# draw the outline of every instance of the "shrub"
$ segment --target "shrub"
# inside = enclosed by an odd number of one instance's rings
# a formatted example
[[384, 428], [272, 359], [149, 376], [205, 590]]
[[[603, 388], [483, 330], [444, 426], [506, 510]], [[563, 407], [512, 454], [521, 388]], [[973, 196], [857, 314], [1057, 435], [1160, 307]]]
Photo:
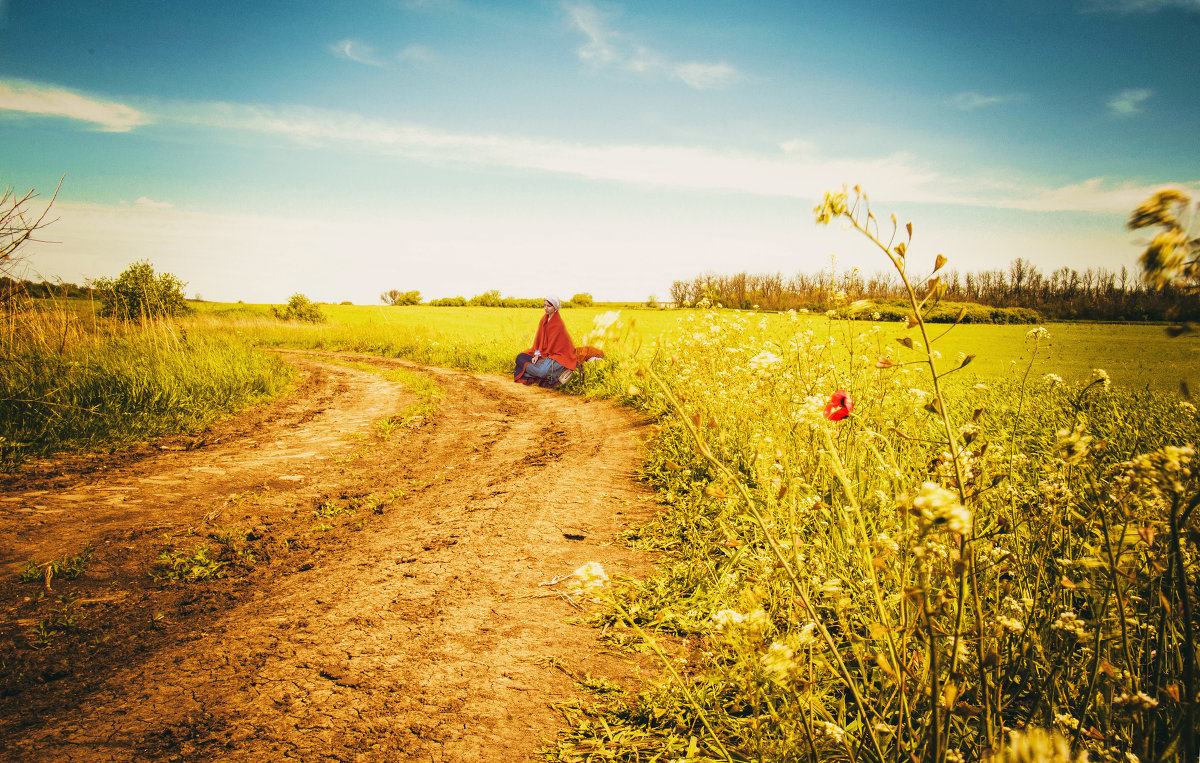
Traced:
[[421, 303], [421, 295], [419, 290], [415, 290], [403, 292], [397, 289], [393, 289], [380, 294], [380, 300], [386, 304], [396, 306], [417, 305]]
[[291, 297], [287, 306], [283, 308], [272, 306], [271, 311], [274, 316], [281, 320], [293, 320], [314, 323], [323, 323], [328, 319], [318, 306], [303, 294], [297, 293]]
[[115, 279], [102, 278], [95, 281], [95, 288], [102, 303], [100, 315], [124, 320], [131, 320], [173, 315], [187, 311], [183, 288], [186, 284], [170, 273], [156, 274], [152, 264], [147, 261], [140, 261], [131, 265]]
[[468, 302], [465, 298], [461, 296], [452, 297], [430, 300], [428, 304], [431, 306], [444, 306], [448, 307], [459, 306], [467, 306]]
[[593, 305], [594, 301], [592, 295], [587, 293], [580, 293], [572, 296], [570, 301], [573, 305], [581, 307], [589, 307]]

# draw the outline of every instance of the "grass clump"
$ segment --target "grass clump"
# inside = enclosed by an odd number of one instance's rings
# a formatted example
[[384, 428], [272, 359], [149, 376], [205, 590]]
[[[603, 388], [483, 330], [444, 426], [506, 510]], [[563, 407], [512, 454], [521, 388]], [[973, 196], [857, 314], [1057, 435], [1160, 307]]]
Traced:
[[58, 559], [40, 563], [30, 560], [18, 574], [18, 580], [23, 583], [42, 581], [48, 588], [54, 578], [73, 580], [83, 575], [94, 556], [94, 547], [89, 540], [80, 552], [74, 555], [65, 554]]
[[83, 613], [79, 609], [75, 598], [68, 595], [59, 596], [57, 606], [52, 609], [48, 615], [40, 620], [31, 627], [29, 633], [29, 641], [36, 648], [47, 648], [53, 645], [55, 641], [62, 637], [79, 631], [84, 617]]
[[156, 559], [155, 568], [150, 574], [155, 581], [188, 582], [217, 579], [225, 576], [225, 567], [229, 564], [211, 555], [210, 545], [206, 543], [198, 543], [187, 549], [173, 549], [163, 551]]

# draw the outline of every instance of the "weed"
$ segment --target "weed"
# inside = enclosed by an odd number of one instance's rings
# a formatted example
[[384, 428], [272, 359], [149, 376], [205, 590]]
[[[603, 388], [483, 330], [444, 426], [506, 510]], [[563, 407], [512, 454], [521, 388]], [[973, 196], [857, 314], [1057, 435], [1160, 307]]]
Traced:
[[189, 549], [176, 549], [164, 551], [156, 558], [156, 569], [149, 574], [156, 581], [194, 582], [204, 580], [222, 578], [225, 574], [224, 569], [228, 563], [211, 557], [209, 544], [195, 544]]
[[328, 501], [321, 504], [312, 513], [314, 518], [323, 519], [329, 519], [345, 513], [352, 513], [356, 511], [356, 507], [350, 504], [341, 505]]
[[79, 630], [80, 624], [84, 618], [83, 613], [79, 610], [76, 598], [68, 595], [64, 595], [59, 597], [57, 606], [44, 618], [40, 620], [31, 627], [29, 635], [31, 643], [37, 648], [46, 648], [52, 645], [56, 638]]
[[23, 583], [42, 581], [49, 587], [51, 580], [57, 578], [68, 580], [74, 580], [83, 574], [94, 557], [94, 549], [92, 544], [89, 540], [82, 551], [74, 555], [67, 554], [56, 560], [49, 561], [39, 564], [31, 560], [27, 562], [25, 566], [18, 574], [18, 580]]

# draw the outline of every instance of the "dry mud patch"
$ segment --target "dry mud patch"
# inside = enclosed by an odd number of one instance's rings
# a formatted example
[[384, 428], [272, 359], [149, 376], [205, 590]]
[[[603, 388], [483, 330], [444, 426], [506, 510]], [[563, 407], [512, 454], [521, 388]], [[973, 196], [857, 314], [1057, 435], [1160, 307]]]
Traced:
[[[562, 725], [551, 703], [579, 696], [563, 669], [627, 681], [636, 670], [626, 657], [606, 650], [557, 588], [540, 585], [593, 560], [612, 574], [644, 575], [652, 560], [613, 542], [621, 529], [652, 517], [651, 494], [633, 478], [643, 420], [610, 405], [514, 384], [505, 379], [427, 368], [445, 393], [435, 417], [382, 435], [376, 422], [399, 416], [415, 397], [405, 388], [336, 360], [417, 368], [408, 363], [365, 356], [288, 353], [303, 375], [294, 394], [194, 437], [176, 438], [125, 453], [44, 461], [0, 482], [0, 760], [387, 760], [484, 761], [529, 759]], [[225, 563], [223, 579], [188, 582], [152, 579], [160, 553], [199, 547]], [[90, 543], [95, 553], [80, 578], [18, 583], [15, 575], [30, 558], [40, 562], [77, 553]], [[38, 625], [52, 634], [36, 645]]]

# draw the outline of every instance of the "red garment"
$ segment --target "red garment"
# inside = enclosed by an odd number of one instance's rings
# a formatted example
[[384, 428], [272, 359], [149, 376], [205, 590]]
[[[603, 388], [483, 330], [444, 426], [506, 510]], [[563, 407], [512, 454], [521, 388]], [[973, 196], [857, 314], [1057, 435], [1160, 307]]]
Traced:
[[574, 345], [566, 329], [559, 312], [555, 311], [549, 315], [543, 315], [539, 322], [532, 349], [527, 350], [529, 354], [539, 353], [539, 358], [551, 358], [567, 369], [573, 370], [577, 368], [577, 360]]
[[594, 358], [599, 359], [605, 358], [605, 353], [601, 350], [592, 346], [585, 346], [581, 347], [576, 347], [575, 352], [577, 363], [581, 363], [586, 362]]

